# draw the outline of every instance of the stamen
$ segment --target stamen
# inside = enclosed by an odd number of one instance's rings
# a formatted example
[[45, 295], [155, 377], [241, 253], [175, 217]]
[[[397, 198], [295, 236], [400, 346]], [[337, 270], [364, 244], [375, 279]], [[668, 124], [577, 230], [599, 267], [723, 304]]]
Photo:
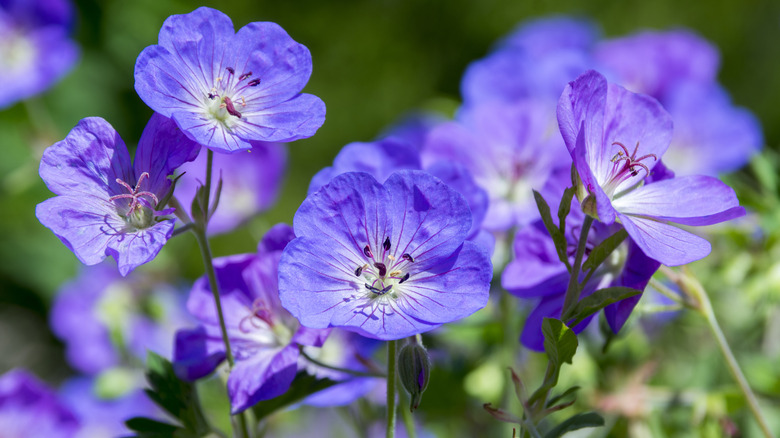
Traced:
[[235, 109], [233, 103], [229, 97], [224, 97], [224, 101], [225, 107], [227, 111], [229, 114], [237, 117], [240, 119], [242, 115], [239, 111]]
[[363, 252], [367, 258], [368, 257], [373, 258], [373, 255], [369, 245], [366, 245], [363, 250]]
[[410, 278], [410, 273], [407, 272], [401, 279], [398, 284], [404, 283], [406, 281]]
[[360, 266], [355, 270], [355, 276], [359, 276], [358, 277], [362, 274], [363, 267], [361, 266]]
[[[234, 68], [230, 67], [226, 67], [226, 69], [231, 75], [235, 74], [235, 72]], [[241, 79], [240, 77], [239, 80]]]
[[380, 262], [375, 262], [374, 265], [378, 270], [378, 273], [380, 277], [384, 277], [387, 273], [387, 269], [385, 264]]
[[241, 81], [251, 76], [252, 74], [252, 72], [250, 71], [248, 72], [243, 74], [239, 76], [238, 80]]
[[408, 261], [413, 263], [415, 261], [412, 255], [408, 253], [404, 253], [402, 256], [402, 258]]
[[389, 237], [386, 237], [386, 238], [383, 244], [383, 247], [385, 251], [389, 251], [391, 247], [391, 243]]
[[402, 272], [399, 270], [395, 271], [390, 272], [389, 276], [392, 277], [396, 277], [400, 275], [401, 275]]
[[258, 78], [256, 78], [252, 80], [246, 85], [253, 87], [256, 86], [260, 84], [260, 79]]

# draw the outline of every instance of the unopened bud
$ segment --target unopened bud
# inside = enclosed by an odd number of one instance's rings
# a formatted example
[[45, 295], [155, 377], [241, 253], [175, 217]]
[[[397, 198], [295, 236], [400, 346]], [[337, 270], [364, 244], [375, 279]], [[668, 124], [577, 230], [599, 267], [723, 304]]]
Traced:
[[401, 382], [411, 397], [410, 410], [412, 412], [418, 408], [421, 401], [422, 395], [428, 385], [430, 376], [431, 364], [430, 358], [426, 350], [423, 346], [416, 343], [411, 343], [404, 346], [400, 351], [398, 357], [398, 371]]

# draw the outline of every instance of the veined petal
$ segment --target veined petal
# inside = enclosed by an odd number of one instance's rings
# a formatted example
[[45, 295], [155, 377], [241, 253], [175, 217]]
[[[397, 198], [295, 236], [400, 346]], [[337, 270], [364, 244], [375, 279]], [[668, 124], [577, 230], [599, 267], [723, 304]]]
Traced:
[[[614, 285], [627, 287], [643, 291], [646, 287], [650, 279], [660, 266], [659, 262], [648, 257], [643, 252], [633, 241], [629, 240], [627, 259], [620, 275]], [[642, 294], [639, 294], [612, 304], [604, 308], [604, 312], [607, 322], [614, 333], [618, 333], [625, 323], [630, 315], [632, 311], [641, 298]]]
[[296, 374], [299, 351], [297, 345], [291, 344], [281, 348], [262, 350], [257, 352], [249, 358], [237, 361], [229, 376], [227, 384], [229, 396], [231, 401], [231, 413], [236, 414], [262, 400], [267, 400], [279, 396], [288, 390]]
[[325, 121], [325, 104], [319, 97], [309, 94], [300, 94], [290, 99], [269, 107], [256, 108], [248, 105], [240, 120], [232, 128], [236, 135], [253, 140], [272, 142], [287, 142], [312, 136]]
[[704, 239], [674, 226], [648, 218], [624, 215], [618, 211], [618, 217], [629, 235], [647, 256], [667, 266], [677, 266], [701, 259], [709, 254], [712, 246]]
[[223, 340], [219, 337], [215, 338], [209, 335], [203, 327], [180, 330], [176, 333], [174, 344], [173, 365], [177, 376], [188, 381], [194, 381], [211, 373], [226, 357]]
[[208, 148], [226, 153], [232, 153], [251, 149], [252, 145], [250, 141], [237, 135], [223, 123], [215, 119], [211, 118], [203, 111], [182, 111], [180, 110], [173, 113], [171, 117], [190, 139], [199, 143]]
[[128, 182], [133, 180], [129, 154], [124, 143], [112, 126], [102, 118], [92, 117], [80, 120], [64, 140], [56, 143], [45, 150], [41, 161], [39, 174], [51, 191], [59, 195], [90, 195], [107, 198], [125, 189], [114, 180], [118, 178]]
[[644, 216], [663, 221], [667, 221], [687, 225], [710, 225], [738, 217], [743, 216], [745, 212], [744, 208], [739, 206], [739, 202], [733, 189], [716, 178], [708, 176], [689, 176], [669, 179], [642, 186], [622, 197], [613, 200], [613, 206], [623, 214], [635, 216]]
[[615, 210], [609, 197], [605, 192], [596, 176], [587, 161], [588, 151], [585, 141], [587, 135], [584, 131], [584, 122], [583, 128], [577, 138], [576, 147], [573, 154], [574, 164], [578, 174], [588, 193], [595, 197], [598, 220], [606, 225], [614, 223], [616, 216]]
[[113, 238], [109, 240], [107, 254], [111, 255], [116, 259], [120, 273], [125, 276], [133, 269], [154, 259], [167, 241], [171, 237], [174, 228], [175, 220], [171, 219], [166, 221], [160, 222], [148, 228], [133, 231]]
[[604, 119], [604, 112], [607, 96], [607, 81], [602, 75], [590, 69], [566, 86], [558, 101], [557, 115], [559, 127], [565, 143], [570, 153], [574, 158], [574, 150], [583, 125], [586, 124], [586, 132], [589, 136], [583, 140], [588, 150], [587, 163], [597, 162], [601, 148]]

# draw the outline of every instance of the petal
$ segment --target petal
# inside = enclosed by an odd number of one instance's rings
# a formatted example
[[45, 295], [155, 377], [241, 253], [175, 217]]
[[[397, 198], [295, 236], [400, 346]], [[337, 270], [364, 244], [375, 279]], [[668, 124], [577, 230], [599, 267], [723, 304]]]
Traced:
[[251, 139], [246, 139], [236, 134], [236, 129], [240, 122], [234, 122], [233, 129], [228, 129], [225, 124], [209, 117], [205, 111], [178, 110], [172, 113], [171, 117], [186, 135], [194, 141], [208, 148], [218, 152], [227, 153], [234, 153], [240, 151], [252, 149]]
[[171, 183], [168, 176], [184, 163], [195, 159], [198, 155], [200, 148], [199, 144], [187, 138], [171, 119], [155, 113], [148, 122], [140, 138], [134, 161], [136, 181], [144, 171], [149, 173], [148, 185], [144, 184], [141, 189], [150, 191], [161, 197], [165, 195], [170, 187]]
[[124, 189], [115, 180], [119, 178], [126, 182], [133, 181], [129, 154], [124, 143], [112, 126], [103, 119], [96, 117], [83, 119], [71, 130], [64, 140], [56, 143], [45, 150], [41, 160], [39, 174], [51, 191], [59, 195], [92, 195], [106, 198], [118, 193], [124, 193]]
[[[633, 242], [629, 240], [629, 246], [627, 258], [625, 265], [619, 277], [614, 284], [616, 286], [622, 286], [644, 291], [650, 279], [659, 267], [660, 263], [646, 256], [638, 246]], [[618, 333], [625, 323], [630, 315], [630, 314], [643, 295], [641, 294], [620, 301], [612, 304], [604, 308], [604, 312], [607, 322], [614, 333]]]
[[[487, 254], [475, 244], [467, 241], [449, 257], [422, 262], [416, 261], [410, 278], [404, 283], [395, 306], [400, 312], [413, 318], [428, 323], [446, 323], [461, 319], [484, 307], [487, 303], [492, 275], [492, 265]], [[393, 321], [394, 326], [401, 321]]]
[[595, 197], [598, 220], [606, 225], [610, 225], [615, 222], [616, 212], [609, 197], [604, 191], [598, 179], [587, 161], [588, 150], [584, 142], [588, 136], [584, 131], [585, 124], [583, 122], [583, 128], [577, 138], [577, 144], [573, 154], [574, 162], [574, 166], [580, 178], [588, 193]]
[[133, 269], [154, 259], [166, 242], [171, 238], [174, 227], [175, 219], [160, 222], [148, 228], [118, 235], [109, 240], [107, 254], [111, 255], [116, 259], [120, 273], [125, 276]]
[[466, 199], [472, 214], [472, 225], [469, 231], [469, 236], [473, 236], [478, 233], [487, 212], [489, 203], [488, 194], [484, 189], [477, 185], [468, 169], [461, 164], [445, 161], [440, 161], [425, 169], [430, 173], [440, 179], [448, 186], [460, 193]]
[[524, 298], [528, 298], [553, 294], [558, 294], [566, 290], [568, 282], [568, 273], [565, 266], [558, 258], [554, 244], [542, 224], [538, 221], [517, 232], [514, 243], [515, 258], [506, 267], [502, 274], [501, 283], [506, 290], [514, 295]]
[[739, 206], [739, 202], [733, 189], [716, 178], [708, 176], [688, 176], [665, 180], [642, 186], [626, 195], [613, 201], [613, 206], [625, 215], [641, 216], [687, 225], [710, 225], [743, 216], [745, 212], [744, 208]]
[[[242, 319], [249, 314], [252, 306], [253, 296], [245, 279], [243, 273], [254, 260], [256, 256], [251, 253], [231, 256], [214, 259], [214, 266], [220, 290], [221, 303], [224, 317], [229, 330], [239, 332], [237, 327]], [[219, 320], [214, 301], [214, 297], [206, 277], [204, 276], [195, 281], [186, 304], [187, 310], [201, 322], [210, 326], [219, 327]]]
[[206, 376], [215, 370], [217, 367], [226, 358], [223, 339], [210, 337], [202, 326], [194, 329], [184, 329], [176, 332], [174, 344], [173, 365], [177, 376], [188, 381], [193, 381]]
[[231, 413], [236, 414], [261, 401], [276, 397], [286, 392], [289, 388], [297, 372], [297, 363], [299, 356], [298, 346], [292, 344], [282, 348], [262, 349], [244, 360], [237, 360], [231, 372], [227, 383], [229, 396], [231, 401]]
[[599, 161], [595, 158], [602, 148], [602, 135], [607, 94], [607, 81], [602, 75], [595, 71], [589, 70], [567, 85], [560, 97], [558, 102], [557, 115], [559, 128], [570, 154], [574, 159], [574, 151], [583, 122], [586, 126], [585, 130], [590, 136], [582, 140], [587, 148], [587, 163]]
[[270, 22], [252, 22], [240, 29], [236, 35], [231, 38], [224, 58], [220, 63], [220, 71], [224, 72], [227, 67], [235, 68], [236, 75], [252, 73], [246, 80], [260, 78], [260, 83], [256, 87], [244, 88], [242, 96], [247, 100], [247, 109], [262, 109], [271, 107], [294, 98], [304, 88], [310, 77], [312, 70], [311, 54], [305, 46], [294, 41], [280, 25]]
[[388, 178], [384, 185], [391, 197], [390, 202], [384, 206], [391, 214], [393, 237], [390, 252], [399, 261], [404, 254], [410, 254], [419, 264], [440, 257], [447, 257], [460, 246], [468, 235], [472, 219], [470, 210], [464, 197], [446, 185], [442, 181], [423, 171], [404, 170], [396, 172]]
[[[532, 310], [525, 322], [523, 330], [521, 334], [520, 340], [523, 345], [535, 351], [544, 352], [544, 336], [542, 330], [543, 321], [545, 317], [560, 319], [564, 298], [563, 294], [543, 298], [536, 307]], [[574, 327], [573, 331], [577, 334], [583, 331], [588, 325], [594, 316], [591, 315]]]
[[677, 266], [701, 259], [709, 254], [711, 249], [709, 242], [702, 238], [673, 226], [652, 219], [635, 216], [628, 216], [617, 212], [619, 219], [634, 242], [641, 248], [645, 255], [667, 266]]
[[326, 110], [324, 102], [318, 97], [310, 94], [299, 94], [288, 100], [269, 107], [254, 108], [248, 105], [247, 110], [242, 113], [242, 118], [232, 127], [234, 134], [244, 139], [271, 142], [288, 142], [303, 138], [311, 137], [324, 123]]

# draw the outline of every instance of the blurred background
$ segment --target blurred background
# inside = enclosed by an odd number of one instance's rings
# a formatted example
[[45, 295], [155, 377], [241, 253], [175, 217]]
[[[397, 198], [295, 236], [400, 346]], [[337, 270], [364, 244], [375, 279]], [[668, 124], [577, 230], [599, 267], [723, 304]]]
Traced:
[[[63, 138], [82, 117], [99, 116], [109, 120], [132, 150], [152, 112], [133, 91], [133, 69], [137, 55], [148, 45], [156, 44], [159, 28], [169, 15], [189, 12], [199, 6], [212, 6], [232, 17], [236, 29], [252, 21], [272, 21], [280, 24], [294, 39], [310, 48], [315, 69], [305, 91], [318, 96], [327, 104], [327, 121], [314, 137], [290, 144], [286, 179], [276, 205], [232, 233], [213, 238], [215, 256], [253, 251], [263, 232], [276, 222], [289, 222], [305, 195], [310, 179], [319, 169], [330, 164], [340, 148], [351, 141], [369, 141], [406, 113], [420, 108], [452, 113], [459, 103], [459, 82], [468, 63], [486, 55], [496, 41], [524, 21], [556, 13], [591, 18], [602, 27], [604, 37], [615, 37], [646, 29], [690, 28], [717, 46], [722, 56], [719, 79], [737, 105], [753, 110], [762, 123], [766, 142], [763, 160], [770, 163], [780, 146], [780, 7], [778, 0], [628, 1], [371, 0], [219, 1], [147, 0], [123, 1], [77, 0], [73, 36], [81, 48], [81, 59], [67, 76], [43, 94], [0, 111], [0, 323], [0, 373], [14, 367], [25, 367], [54, 383], [73, 373], [65, 363], [63, 346], [51, 332], [47, 322], [52, 299], [63, 283], [76, 275], [80, 264], [71, 252], [34, 218], [35, 205], [52, 196], [37, 174], [42, 149]], [[733, 310], [723, 317], [727, 333], [748, 374], [762, 386], [758, 391], [777, 400], [780, 381], [776, 358], [780, 348], [765, 345], [771, 333], [780, 333], [780, 327], [771, 324], [780, 294], [780, 268], [772, 229], [762, 234], [724, 236], [720, 254], [693, 267], [707, 274], [706, 281], [730, 285], [716, 308]], [[171, 241], [152, 264], [155, 271], [169, 270], [184, 289], [203, 271], [195, 240], [186, 234]], [[437, 422], [449, 415], [434, 400], [448, 398], [454, 412], [480, 406], [484, 399], [468, 399], [459, 391], [447, 390], [447, 382], [462, 381], [469, 369], [434, 376], [422, 413]], [[678, 375], [671, 372], [658, 378], [666, 386], [685, 385], [706, 388], [732, 387], [725, 369], [692, 363]], [[685, 333], [689, 337], [669, 348], [681, 364], [700, 337], [707, 339], [700, 322], [683, 320], [661, 334], [656, 343]], [[646, 339], [616, 347], [603, 362], [647, 363], [655, 358]], [[779, 218], [776, 193], [756, 191], [744, 195], [743, 202], [765, 209], [762, 224]], [[777, 168], [770, 165], [763, 180], [755, 169], [743, 170], [729, 181], [738, 189], [770, 179]], [[484, 385], [502, 385], [471, 374], [469, 397], [483, 395]], [[717, 359], [710, 341], [706, 340], [707, 353], [695, 356], [697, 362]], [[738, 262], [728, 257], [749, 246], [756, 250], [752, 257], [740, 252]], [[599, 373], [584, 365], [585, 380]], [[473, 342], [492, 342], [488, 331]], [[752, 295], [742, 289], [750, 279]]]

